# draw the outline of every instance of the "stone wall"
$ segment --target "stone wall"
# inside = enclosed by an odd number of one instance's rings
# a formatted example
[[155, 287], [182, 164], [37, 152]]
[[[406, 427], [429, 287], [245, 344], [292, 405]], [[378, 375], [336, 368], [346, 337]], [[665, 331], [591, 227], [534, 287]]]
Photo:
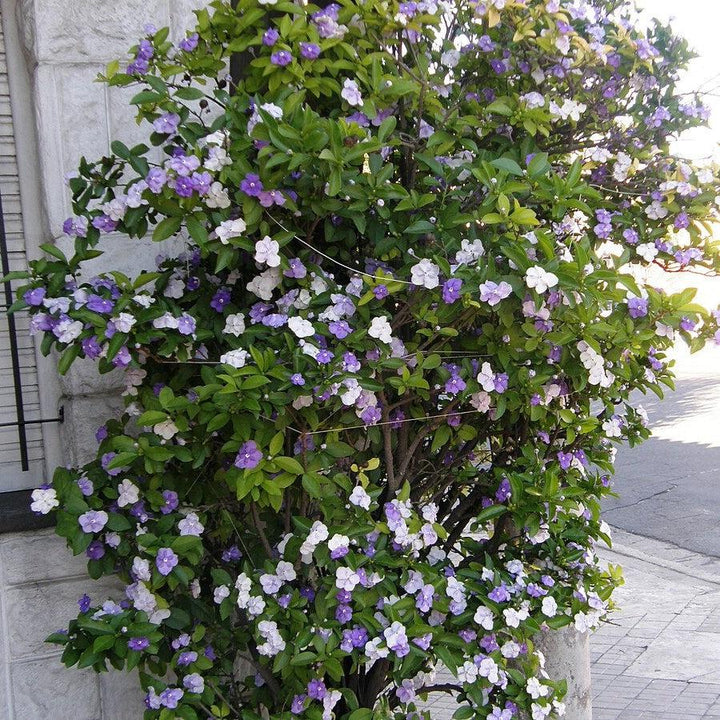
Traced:
[[[36, 257], [39, 243], [53, 241], [62, 246], [61, 225], [71, 211], [64, 175], [75, 168], [82, 154], [91, 159], [105, 155], [113, 138], [134, 145], [148, 132], [137, 127], [127, 103], [132, 90], [110, 89], [92, 81], [111, 59], [127, 57], [127, 51], [143, 34], [144, 25], [171, 26], [171, 38], [178, 40], [192, 24], [192, 8], [207, 4], [201, 0], [0, 0], [3, 25], [16, 42], [8, 51], [14, 54], [15, 68], [9, 79], [14, 116], [31, 118], [30, 122], [15, 124], [25, 146], [34, 148], [36, 161], [26, 152], [24, 172], [37, 189], [23, 196], [23, 206], [34, 207], [36, 237], [28, 237], [28, 254]], [[134, 680], [116, 672], [98, 677], [91, 671], [65, 670], [59, 661], [58, 647], [43, 643], [48, 634], [63, 627], [77, 611], [76, 601], [85, 591], [95, 599], [104, 599], [113, 589], [108, 585], [87, 580], [83, 558], [72, 558], [62, 541], [49, 531], [0, 535], [0, 720], [139, 720], [144, 709]], [[47, 379], [53, 394], [48, 403], [65, 407], [60, 463], [80, 463], [95, 453], [94, 430], [118, 408], [119, 375], [98, 376], [93, 363], [78, 363], [59, 386]], [[102, 241], [107, 254], [91, 272], [111, 267], [132, 274], [153, 265], [159, 247], [148, 240], [139, 253], [136, 240], [130, 254], [122, 238], [109, 236]]]

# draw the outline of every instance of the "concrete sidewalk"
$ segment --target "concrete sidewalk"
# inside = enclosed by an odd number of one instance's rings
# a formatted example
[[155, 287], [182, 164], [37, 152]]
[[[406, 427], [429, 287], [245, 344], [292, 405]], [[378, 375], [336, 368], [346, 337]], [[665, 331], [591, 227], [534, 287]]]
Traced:
[[[698, 720], [702, 718], [720, 718], [720, 558], [705, 556], [665, 543], [615, 529], [613, 533], [614, 547], [599, 552], [603, 561], [622, 566], [626, 583], [614, 594], [617, 609], [590, 640], [593, 690], [593, 720]], [[452, 698], [438, 693], [431, 697], [425, 707], [431, 709], [433, 720], [450, 720], [457, 706]]]
[[604, 626], [591, 637], [594, 720], [697, 720], [701, 718], [720, 718], [720, 559], [702, 555], [662, 542], [614, 530], [614, 549], [600, 552], [603, 560], [623, 566], [626, 583], [614, 596], [618, 609]]

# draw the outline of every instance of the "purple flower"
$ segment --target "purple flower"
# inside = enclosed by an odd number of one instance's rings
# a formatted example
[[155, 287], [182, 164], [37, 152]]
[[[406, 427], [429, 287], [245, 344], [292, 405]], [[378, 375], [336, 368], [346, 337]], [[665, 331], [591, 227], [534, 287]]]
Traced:
[[279, 38], [279, 32], [274, 28], [268, 28], [263, 35], [262, 42], [264, 46], [271, 47], [276, 43]]
[[178, 495], [175, 491], [169, 490], [165, 490], [162, 494], [164, 500], [164, 504], [160, 508], [160, 512], [163, 514], [169, 514], [177, 508], [179, 504], [179, 500]]
[[128, 640], [127, 645], [129, 649], [137, 651], [141, 651], [147, 648], [150, 644], [150, 640], [146, 637], [133, 637]]
[[166, 113], [153, 121], [153, 126], [156, 132], [161, 134], [174, 135], [177, 131], [180, 120], [180, 116], [175, 113]]
[[483, 52], [492, 52], [495, 48], [495, 44], [493, 40], [487, 35], [482, 35], [477, 44], [478, 49], [479, 49]]
[[302, 262], [299, 258], [294, 258], [289, 260], [289, 269], [284, 271], [283, 275], [290, 278], [301, 279], [307, 276], [307, 270]]
[[167, 183], [167, 173], [161, 168], [152, 168], [145, 179], [149, 189], [155, 194], [159, 194]]
[[198, 656], [197, 652], [193, 651], [185, 651], [179, 655], [177, 662], [177, 666], [183, 667], [187, 666], [196, 661]]
[[36, 307], [42, 305], [42, 302], [46, 295], [46, 289], [41, 287], [39, 288], [35, 288], [24, 293], [23, 298], [28, 305]]
[[166, 576], [170, 574], [175, 566], [178, 564], [178, 556], [169, 548], [159, 548], [156, 558], [156, 566], [161, 575]]
[[172, 709], [177, 708], [179, 702], [184, 695], [184, 691], [179, 688], [167, 688], [161, 692], [159, 697], [161, 704], [167, 708]]
[[90, 543], [86, 551], [86, 556], [93, 560], [98, 560], [102, 558], [105, 554], [105, 549], [103, 543], [99, 540], [96, 539]]
[[110, 314], [114, 308], [115, 303], [111, 300], [107, 299], [95, 294], [90, 294], [86, 303], [86, 308], [94, 312], [101, 314]]
[[339, 339], [343, 339], [352, 333], [352, 330], [347, 322], [343, 320], [339, 321], [333, 321], [329, 323], [328, 327], [330, 331], [335, 337]]
[[304, 386], [306, 382], [303, 376], [299, 373], [294, 373], [290, 378], [291, 383], [296, 386]]
[[86, 357], [90, 359], [96, 359], [102, 354], [102, 348], [96, 337], [89, 337], [91, 338], [86, 338], [81, 341], [81, 347]]
[[318, 363], [324, 365], [330, 363], [334, 357], [334, 355], [330, 350], [324, 349], [319, 352], [315, 358]]
[[193, 34], [179, 42], [179, 48], [183, 51], [188, 52], [192, 52], [197, 46], [199, 41], [199, 37], [198, 33], [193, 33]]
[[298, 715], [304, 712], [304, 702], [308, 695], [302, 694], [294, 696], [291, 706], [291, 713]]
[[242, 469], [253, 469], [257, 467], [263, 459], [263, 455], [254, 441], [250, 440], [245, 443], [241, 446], [234, 462], [235, 467]]
[[383, 284], [377, 286], [373, 289], [373, 293], [377, 300], [381, 300], [385, 298], [390, 294], [387, 287]]
[[560, 451], [557, 455], [560, 465], [563, 470], [568, 470], [570, 467], [574, 458], [573, 453], [567, 453]]
[[83, 595], [78, 601], [78, 605], [81, 613], [87, 612], [90, 607], [91, 603], [91, 598], [87, 594], [83, 594]]
[[192, 196], [195, 188], [192, 178], [185, 176], [179, 176], [174, 183], [174, 189], [176, 194], [180, 197], [187, 198]]
[[241, 191], [247, 195], [253, 197], [258, 197], [264, 188], [262, 183], [258, 175], [253, 173], [248, 173], [242, 181], [241, 180], [240, 187]]
[[442, 293], [443, 301], [447, 304], [452, 304], [460, 298], [460, 291], [462, 284], [462, 280], [458, 279], [448, 279], [443, 286]]
[[129, 351], [127, 346], [122, 346], [115, 356], [112, 361], [113, 366], [122, 368], [127, 367], [130, 363], [132, 359]]
[[314, 679], [309, 682], [308, 687], [308, 696], [313, 699], [318, 700], [322, 700], [325, 696], [327, 692], [326, 687], [324, 683], [321, 679]]
[[510, 482], [507, 478], [503, 478], [496, 492], [495, 497], [498, 502], [504, 502], [510, 498], [512, 494]]
[[506, 602], [510, 600], [510, 594], [504, 581], [500, 586], [495, 587], [488, 595], [488, 598], [494, 601], [499, 603]]
[[348, 622], [352, 619], [353, 615], [352, 610], [350, 606], [346, 604], [340, 604], [336, 609], [335, 615], [335, 619], [339, 622], [343, 624]]
[[217, 290], [210, 303], [210, 307], [218, 312], [222, 312], [227, 304], [230, 302], [231, 294], [228, 288], [222, 287]]
[[491, 306], [494, 306], [498, 304], [512, 293], [512, 286], [508, 283], [502, 280], [499, 284], [493, 281], [489, 280], [481, 284], [479, 288], [481, 293], [480, 300], [487, 303]]
[[303, 58], [309, 60], [314, 60], [318, 58], [320, 54], [321, 50], [317, 44], [311, 43], [300, 43], [300, 52]]
[[689, 227], [690, 223], [690, 219], [687, 213], [683, 211], [677, 215], [674, 221], [674, 227], [679, 230]]
[[107, 214], [102, 214], [92, 219], [92, 226], [101, 231], [106, 233], [113, 232], [117, 227], [117, 221], [112, 220]]
[[284, 50], [280, 50], [272, 54], [270, 59], [272, 64], [282, 67], [286, 66], [292, 62], [292, 56], [290, 52]]
[[78, 521], [84, 533], [96, 533], [102, 531], [102, 530], [108, 521], [108, 514], [104, 511], [90, 510], [79, 516]]
[[648, 313], [648, 300], [643, 298], [630, 298], [627, 304], [629, 313], [632, 318], [636, 318], [645, 317]]
[[183, 313], [178, 320], [178, 332], [183, 335], [191, 335], [195, 333], [196, 329], [196, 323], [195, 319], [186, 313]]

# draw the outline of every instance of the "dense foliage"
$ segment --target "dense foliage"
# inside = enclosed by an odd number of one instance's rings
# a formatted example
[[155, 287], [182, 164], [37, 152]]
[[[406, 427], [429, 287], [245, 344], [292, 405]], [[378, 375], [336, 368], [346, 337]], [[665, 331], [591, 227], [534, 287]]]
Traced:
[[[421, 718], [425, 694], [448, 691], [460, 702], [456, 718], [545, 718], [562, 714], [563, 679], [547, 677], [534, 641], [540, 632], [573, 624], [582, 632], [599, 624], [618, 576], [598, 568], [593, 546], [608, 535], [598, 505], [609, 491], [616, 443], [646, 439], [645, 415], [629, 394], [673, 385], [666, 352], [678, 337], [698, 348], [719, 335], [719, 317], [692, 303], [692, 291], [670, 296], [642, 281], [644, 267], [718, 270], [718, 248], [708, 237], [716, 215], [717, 175], [672, 156], [669, 141], [707, 118], [699, 98], [679, 95], [674, 84], [689, 55], [686, 45], [661, 26], [637, 30], [628, 3], [608, 0], [346, 1], [325, 8], [280, 0], [216, 1], [197, 13], [198, 25], [177, 45], [153, 27], [133, 50], [129, 65], [111, 64], [104, 79], [111, 86], [138, 86], [132, 102], [149, 128], [149, 145], [112, 144], [113, 155], [82, 164], [70, 183], [75, 214], [64, 227], [75, 243], [72, 257], [49, 245], [18, 292], [46, 351], [58, 350], [63, 373], [76, 358], [93, 358], [101, 371], [126, 369], [126, 413], [98, 430], [98, 459], [79, 469], [58, 469], [51, 486], [34, 491], [34, 510], [57, 513], [57, 529], [76, 553], [87, 553], [90, 576], [118, 575], [126, 585], [123, 598], [84, 597], [67, 632], [55, 635], [67, 665], [140, 669], [149, 718]], [[82, 267], [111, 243], [127, 245], [150, 232], [155, 240], [182, 237], [187, 248], [134, 279], [112, 271], [90, 278]], [[432, 679], [442, 663], [453, 677]]]

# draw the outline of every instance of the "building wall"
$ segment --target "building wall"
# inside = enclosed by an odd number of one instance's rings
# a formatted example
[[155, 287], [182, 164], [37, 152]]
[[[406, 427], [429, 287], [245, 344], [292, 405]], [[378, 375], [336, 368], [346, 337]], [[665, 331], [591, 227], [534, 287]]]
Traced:
[[[192, 24], [192, 8], [207, 4], [201, 0], [0, 0], [0, 8], [8, 53], [8, 75], [18, 153], [21, 202], [29, 223], [25, 228], [28, 256], [35, 257], [39, 243], [53, 241], [62, 246], [61, 225], [71, 211], [63, 176], [76, 167], [81, 154], [93, 159], [109, 152], [110, 140], [119, 139], [132, 145], [147, 131], [138, 129], [126, 104], [132, 90], [110, 89], [92, 81], [111, 59], [127, 57], [127, 50], [142, 35], [145, 24], [171, 27], [171, 38], [179, 39]], [[58, 647], [44, 644], [46, 635], [62, 627], [77, 613], [77, 600], [84, 593], [101, 600], [113, 593], [108, 580], [96, 583], [86, 577], [84, 559], [72, 557], [62, 541], [49, 531], [0, 534], [0, 720], [139, 720], [144, 709], [134, 679], [115, 672], [97, 677], [92, 671], [65, 670], [59, 661]], [[119, 374], [98, 376], [92, 363], [79, 363], [58, 385], [51, 367], [45, 366], [46, 383], [40, 395], [47, 417], [63, 405], [66, 418], [58, 447], [45, 454], [52, 459], [44, 472], [47, 477], [55, 463], [76, 464], [95, 454], [94, 430], [118, 409]], [[136, 240], [130, 253], [122, 237], [108, 237], [102, 242], [107, 255], [90, 272], [112, 267], [131, 274], [152, 265], [159, 248], [148, 240], [139, 253]], [[47, 478], [33, 476], [29, 485], [38, 485]]]

